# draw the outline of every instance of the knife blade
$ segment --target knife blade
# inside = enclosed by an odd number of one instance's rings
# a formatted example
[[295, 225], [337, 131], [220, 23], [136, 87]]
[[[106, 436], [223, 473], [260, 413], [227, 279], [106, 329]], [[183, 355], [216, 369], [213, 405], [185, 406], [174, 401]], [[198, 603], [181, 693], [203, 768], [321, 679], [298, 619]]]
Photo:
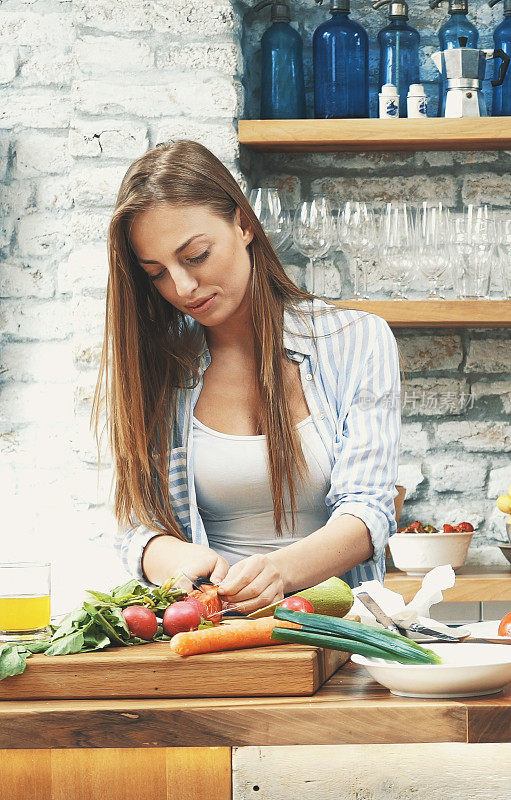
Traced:
[[398, 627], [393, 621], [367, 592], [359, 592], [356, 596], [363, 604], [384, 627], [385, 628], [393, 633], [400, 634]]

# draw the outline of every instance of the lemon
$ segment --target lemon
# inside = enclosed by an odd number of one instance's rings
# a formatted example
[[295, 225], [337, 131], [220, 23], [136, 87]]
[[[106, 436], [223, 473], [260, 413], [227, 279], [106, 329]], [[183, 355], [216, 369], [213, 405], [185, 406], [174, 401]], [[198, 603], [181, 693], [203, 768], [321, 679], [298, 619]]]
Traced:
[[497, 506], [499, 510], [506, 514], [511, 514], [511, 495], [500, 495], [497, 500]]
[[[302, 590], [296, 593], [297, 596], [303, 597], [310, 601], [314, 608], [314, 613], [338, 617], [342, 617], [346, 615], [352, 607], [354, 599], [353, 593], [349, 585], [337, 577], [334, 576], [321, 583], [307, 589]], [[277, 602], [249, 614], [249, 618], [253, 619], [272, 615], [279, 602]]]

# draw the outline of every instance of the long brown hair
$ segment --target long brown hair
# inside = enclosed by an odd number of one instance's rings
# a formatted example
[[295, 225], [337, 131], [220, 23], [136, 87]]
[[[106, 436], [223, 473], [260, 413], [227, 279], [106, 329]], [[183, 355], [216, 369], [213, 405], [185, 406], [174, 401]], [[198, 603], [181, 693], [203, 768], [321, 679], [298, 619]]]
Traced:
[[122, 180], [109, 228], [107, 241], [109, 265], [104, 340], [91, 417], [99, 447], [98, 429], [104, 404], [115, 471], [115, 515], [120, 525], [133, 524], [132, 515], [142, 524], [185, 540], [170, 505], [168, 464], [176, 406], [176, 389], [199, 381], [197, 331], [188, 316], [162, 298], [139, 263], [128, 236], [135, 215], [161, 202], [178, 206], [201, 205], [233, 225], [237, 207], [244, 222], [250, 225], [254, 236], [248, 248], [251, 259], [250, 298], [255, 347], [256, 379], [261, 401], [260, 430], [266, 434], [276, 533], [282, 536], [282, 520], [286, 521], [284, 478], [289, 488], [293, 531], [295, 523], [296, 499], [295, 467], [301, 480], [307, 473], [307, 467], [284, 387], [283, 313], [301, 301], [316, 297], [291, 282], [249, 203], [232, 174], [213, 153], [195, 141], [183, 140], [156, 146], [134, 161]]

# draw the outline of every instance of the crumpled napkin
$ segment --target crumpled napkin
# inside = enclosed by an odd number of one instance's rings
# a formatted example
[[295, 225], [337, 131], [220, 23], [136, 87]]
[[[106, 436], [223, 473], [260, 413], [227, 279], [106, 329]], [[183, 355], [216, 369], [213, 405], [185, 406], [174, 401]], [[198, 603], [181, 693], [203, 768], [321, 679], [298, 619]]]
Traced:
[[[452, 628], [439, 621], [432, 619], [429, 615], [431, 606], [443, 600], [442, 590], [450, 588], [455, 584], [455, 573], [450, 565], [442, 565], [433, 569], [424, 576], [421, 587], [413, 599], [407, 605], [401, 595], [386, 588], [377, 580], [363, 582], [360, 586], [352, 590], [355, 597], [354, 603], [349, 613], [359, 615], [362, 622], [379, 628], [383, 627], [356, 596], [361, 592], [367, 592], [395, 623], [408, 627], [413, 621], [439, 632], [459, 638], [470, 634], [469, 626], [461, 626]], [[409, 632], [408, 637], [418, 641], [430, 638], [414, 632]]]

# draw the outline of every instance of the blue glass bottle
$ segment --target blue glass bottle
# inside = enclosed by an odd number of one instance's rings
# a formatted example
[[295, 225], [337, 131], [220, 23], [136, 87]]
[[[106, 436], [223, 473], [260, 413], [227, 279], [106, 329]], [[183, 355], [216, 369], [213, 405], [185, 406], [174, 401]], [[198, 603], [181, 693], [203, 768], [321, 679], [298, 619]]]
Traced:
[[306, 109], [303, 62], [303, 44], [301, 36], [289, 23], [291, 18], [288, 5], [282, 0], [262, 0], [252, 9], [256, 12], [271, 4], [271, 25], [264, 33], [261, 39], [261, 119], [302, 119], [306, 117]]
[[408, 5], [404, 2], [396, 2], [392, 0], [376, 0], [373, 4], [373, 8], [377, 9], [389, 3], [389, 15], [390, 23], [378, 33], [378, 39], [380, 50], [380, 64], [379, 77], [380, 87], [386, 83], [390, 83], [396, 86], [399, 94], [399, 117], [407, 117], [407, 96], [410, 85], [420, 83], [419, 72], [419, 54], [420, 36], [417, 30], [408, 24]]
[[[502, 85], [493, 88], [492, 109], [492, 116], [511, 116], [511, 65], [507, 71]], [[511, 56], [511, 0], [504, 0], [504, 19], [496, 28], [493, 35], [495, 47], [503, 50], [507, 55]], [[494, 69], [494, 80], [497, 80], [499, 68], [498, 61], [496, 61]], [[500, 0], [490, 0], [489, 4], [492, 8]]]
[[[314, 110], [314, 118], [369, 118], [369, 38], [365, 29], [358, 23], [349, 18], [350, 7], [349, 0], [330, 0], [331, 19], [319, 24], [313, 35]], [[315, 0], [320, 4], [322, 0]]]
[[[438, 29], [438, 34], [440, 50], [445, 50], [460, 47], [459, 42], [459, 37], [465, 37], [467, 41], [466, 47], [471, 48], [478, 48], [479, 32], [473, 23], [467, 18], [468, 8], [468, 0], [448, 0], [448, 9], [449, 19]], [[438, 116], [444, 116], [445, 110], [445, 90], [443, 78], [440, 75], [439, 79]], [[431, 9], [437, 8], [443, 0], [430, 0], [429, 4]]]

